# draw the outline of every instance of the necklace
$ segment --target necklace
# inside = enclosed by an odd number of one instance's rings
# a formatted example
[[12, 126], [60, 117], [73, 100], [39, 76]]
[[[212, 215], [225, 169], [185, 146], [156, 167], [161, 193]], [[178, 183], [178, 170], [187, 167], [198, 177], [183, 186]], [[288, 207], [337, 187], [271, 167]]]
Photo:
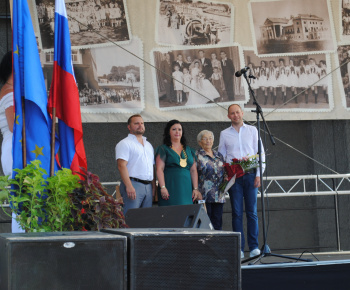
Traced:
[[12, 86], [14, 84], [12, 84], [8, 82], [5, 83]]
[[186, 158], [182, 159], [180, 154], [179, 158], [180, 156], [180, 163], [179, 163], [182, 168], [183, 166], [183, 168], [187, 166], [187, 155], [184, 149], [182, 149], [182, 151], [184, 155], [184, 156]]
[[[187, 166], [187, 155], [184, 149], [182, 149], [182, 151], [181, 150], [180, 154], [178, 154], [180, 159], [179, 164], [180, 166], [184, 168], [185, 167]], [[185, 156], [184, 160], [182, 157], [181, 159], [181, 152], [182, 152], [183, 152], [184, 158]], [[171, 148], [177, 153], [174, 149], [172, 145], [171, 144]]]

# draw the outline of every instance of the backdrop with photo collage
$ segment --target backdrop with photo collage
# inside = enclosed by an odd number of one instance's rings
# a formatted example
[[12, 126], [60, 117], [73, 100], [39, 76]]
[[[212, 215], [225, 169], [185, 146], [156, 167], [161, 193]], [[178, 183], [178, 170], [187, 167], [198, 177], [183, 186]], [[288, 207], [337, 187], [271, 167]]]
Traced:
[[[350, 0], [253, 0], [249, 1], [229, 0], [214, 1], [120, 0], [65, 0], [69, 20], [72, 48], [72, 58], [79, 90], [83, 122], [125, 122], [131, 113], [140, 113], [146, 122], [163, 122], [174, 118], [184, 121], [227, 121], [226, 108], [233, 102], [239, 103], [245, 111], [245, 119], [254, 121], [255, 115], [250, 111], [254, 108], [253, 101], [244, 77], [235, 77], [233, 73], [249, 65], [248, 74], [253, 75], [249, 80], [257, 100], [266, 113], [267, 120], [349, 119], [348, 109], [350, 105], [349, 67], [347, 63], [350, 56]], [[32, 0], [31, 11], [40, 50], [43, 69], [48, 91], [52, 76], [54, 0]]]

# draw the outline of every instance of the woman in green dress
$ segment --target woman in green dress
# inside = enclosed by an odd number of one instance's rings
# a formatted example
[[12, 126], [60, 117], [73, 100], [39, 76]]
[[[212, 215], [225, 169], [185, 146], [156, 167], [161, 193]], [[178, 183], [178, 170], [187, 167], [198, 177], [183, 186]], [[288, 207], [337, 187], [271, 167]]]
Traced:
[[158, 205], [160, 206], [193, 204], [193, 201], [202, 199], [201, 194], [198, 190], [198, 177], [195, 159], [195, 155], [192, 149], [188, 146], [186, 146], [186, 141], [183, 128], [181, 124], [178, 120], [172, 120], [167, 123], [164, 132], [163, 144], [157, 148], [155, 156], [156, 162], [156, 169], [158, 180]]

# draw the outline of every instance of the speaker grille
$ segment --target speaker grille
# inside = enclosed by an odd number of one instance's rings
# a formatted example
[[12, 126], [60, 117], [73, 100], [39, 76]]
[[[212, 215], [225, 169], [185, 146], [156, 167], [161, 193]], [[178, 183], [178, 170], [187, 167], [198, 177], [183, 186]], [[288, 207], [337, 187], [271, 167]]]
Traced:
[[51, 289], [55, 290], [68, 289], [126, 289], [126, 238], [99, 233], [95, 233], [80, 235], [72, 233], [72, 238], [69, 233], [64, 235], [60, 233], [56, 236], [43, 233], [41, 236], [38, 232], [37, 235], [25, 234], [7, 234], [6, 238], [0, 239], [1, 243], [0, 263], [2, 272], [0, 276], [0, 289], [25, 289], [32, 290]]
[[183, 235], [176, 236], [173, 235], [169, 236], [135, 236], [132, 249], [130, 269], [131, 289], [234, 289], [238, 289], [240, 284], [240, 269], [238, 253], [238, 236], [225, 236], [215, 235], [209, 236], [203, 235], [189, 236]]

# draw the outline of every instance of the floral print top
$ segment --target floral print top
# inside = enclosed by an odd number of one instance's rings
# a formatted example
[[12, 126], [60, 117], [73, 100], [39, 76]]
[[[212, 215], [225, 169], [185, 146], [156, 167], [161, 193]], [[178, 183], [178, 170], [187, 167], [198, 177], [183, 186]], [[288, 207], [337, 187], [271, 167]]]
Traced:
[[223, 182], [225, 170], [223, 164], [224, 166], [224, 158], [222, 154], [215, 150], [212, 150], [214, 158], [213, 158], [206, 153], [204, 149], [200, 149], [196, 151], [197, 163], [198, 178], [199, 180], [198, 184], [198, 188], [202, 195], [203, 199], [208, 203], [225, 203], [225, 196], [219, 189], [220, 184]]

